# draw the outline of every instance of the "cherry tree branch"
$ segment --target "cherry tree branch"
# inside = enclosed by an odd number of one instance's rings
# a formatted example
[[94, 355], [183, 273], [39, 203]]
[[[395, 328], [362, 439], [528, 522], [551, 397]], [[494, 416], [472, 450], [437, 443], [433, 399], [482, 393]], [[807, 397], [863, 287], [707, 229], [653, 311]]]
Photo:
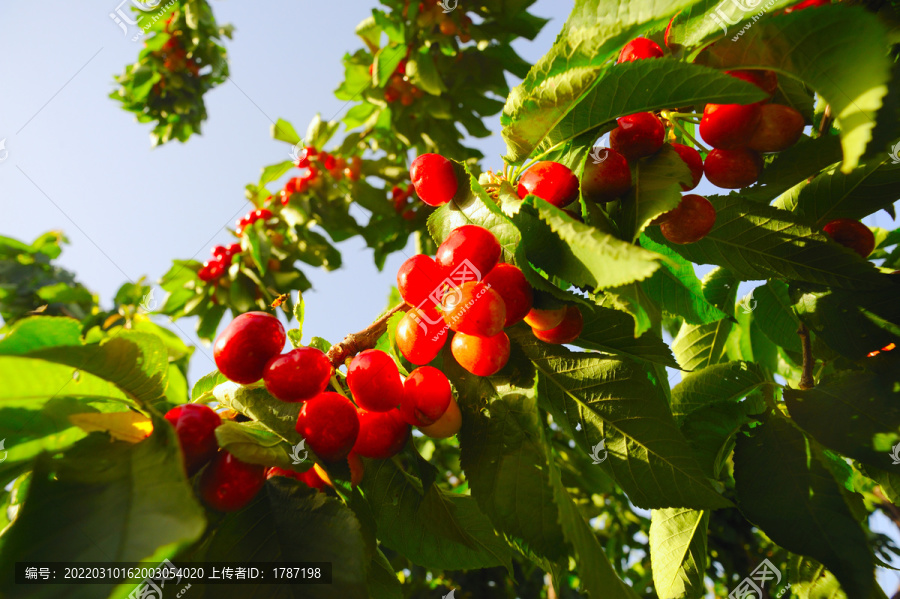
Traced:
[[802, 345], [802, 369], [801, 378], [799, 382], [799, 388], [803, 390], [812, 389], [815, 385], [815, 380], [813, 374], [813, 370], [815, 362], [812, 352], [811, 341], [809, 331], [805, 324], [801, 323], [797, 332], [800, 337]]
[[378, 339], [386, 331], [389, 318], [398, 312], [406, 310], [410, 307], [405, 303], [401, 303], [392, 308], [366, 328], [361, 331], [349, 334], [341, 341], [330, 348], [325, 354], [335, 368], [343, 364], [348, 357], [354, 356], [362, 351], [375, 347]]

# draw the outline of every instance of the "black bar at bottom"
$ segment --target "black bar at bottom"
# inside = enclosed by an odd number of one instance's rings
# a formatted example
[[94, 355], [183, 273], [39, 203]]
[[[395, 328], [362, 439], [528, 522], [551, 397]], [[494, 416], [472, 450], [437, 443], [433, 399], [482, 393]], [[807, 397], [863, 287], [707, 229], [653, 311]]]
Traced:
[[15, 580], [17, 585], [88, 584], [118, 584], [131, 581], [137, 585], [146, 584], [149, 588], [201, 583], [206, 584], [332, 584], [332, 562], [176, 562], [166, 561], [161, 564], [94, 562], [75, 563], [57, 562], [15, 562]]

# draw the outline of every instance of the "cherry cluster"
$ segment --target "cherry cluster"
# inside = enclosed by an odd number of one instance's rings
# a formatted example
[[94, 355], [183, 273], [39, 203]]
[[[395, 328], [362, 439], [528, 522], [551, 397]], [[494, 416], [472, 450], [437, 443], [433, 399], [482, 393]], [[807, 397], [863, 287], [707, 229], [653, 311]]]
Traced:
[[[384, 98], [387, 103], [393, 103], [399, 101], [404, 106], [411, 106], [415, 100], [423, 97], [425, 93], [421, 89], [409, 82], [406, 72], [407, 59], [405, 58], [400, 61], [389, 79], [384, 91]], [[374, 63], [369, 66], [369, 73], [371, 77], [374, 72]], [[407, 57], [409, 54], [409, 50], [407, 50]]]
[[[426, 33], [432, 33], [435, 28], [444, 36], [458, 36], [460, 43], [467, 43], [472, 39], [469, 30], [472, 20], [463, 10], [447, 12], [444, 10], [440, 0], [427, 0], [418, 4], [417, 26]], [[403, 15], [406, 16], [406, 8]]]
[[359, 180], [361, 170], [361, 158], [357, 156], [352, 158], [349, 164], [344, 157], [336, 157], [325, 151], [320, 151], [312, 146], [305, 146], [298, 155], [296, 166], [304, 170], [300, 176], [289, 179], [279, 194], [279, 198], [282, 205], [287, 205], [294, 193], [305, 193], [311, 188], [321, 188], [324, 183], [321, 174], [326, 171], [335, 182], [345, 177], [353, 181]]
[[207, 283], [217, 281], [224, 275], [234, 256], [242, 253], [241, 244], [236, 242], [226, 246], [218, 245], [212, 248], [213, 259], [205, 262], [197, 273], [200, 280]]

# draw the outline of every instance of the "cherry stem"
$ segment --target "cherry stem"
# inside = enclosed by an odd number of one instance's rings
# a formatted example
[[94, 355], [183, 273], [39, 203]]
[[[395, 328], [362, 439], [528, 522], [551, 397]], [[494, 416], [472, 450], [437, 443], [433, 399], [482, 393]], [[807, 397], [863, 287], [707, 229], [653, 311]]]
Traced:
[[797, 332], [800, 337], [802, 346], [802, 372], [798, 387], [802, 390], [812, 389], [815, 385], [815, 381], [813, 375], [813, 370], [815, 362], [812, 353], [811, 341], [809, 331], [805, 324], [801, 323]]
[[387, 329], [387, 323], [390, 317], [399, 312], [410, 308], [407, 304], [403, 302], [390, 309], [370, 325], [361, 331], [349, 334], [341, 341], [333, 346], [326, 352], [326, 356], [335, 368], [342, 366], [348, 357], [354, 356], [362, 351], [375, 347], [377, 341]]
[[710, 151], [697, 141], [681, 124], [677, 122], [677, 119], [669, 118], [671, 116], [679, 113], [670, 113], [667, 111], [662, 111], [661, 115], [688, 139], [700, 150], [704, 152]]
[[345, 397], [349, 399], [349, 398], [340, 383], [336, 375], [337, 374], [332, 374], [331, 379], [331, 384], [335, 391]]

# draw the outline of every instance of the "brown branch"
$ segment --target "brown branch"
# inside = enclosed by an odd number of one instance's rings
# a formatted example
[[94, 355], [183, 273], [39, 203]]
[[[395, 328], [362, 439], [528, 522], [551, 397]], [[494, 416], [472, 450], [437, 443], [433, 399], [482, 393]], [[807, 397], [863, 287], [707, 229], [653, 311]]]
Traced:
[[797, 332], [800, 337], [802, 345], [802, 372], [799, 384], [799, 388], [804, 390], [811, 389], [815, 386], [815, 380], [813, 376], [813, 370], [815, 362], [812, 352], [811, 341], [809, 331], [805, 324], [801, 323]]
[[332, 346], [328, 351], [326, 355], [336, 369], [341, 366], [348, 357], [354, 356], [364, 350], [373, 348], [377, 342], [378, 338], [386, 332], [388, 319], [397, 312], [410, 308], [406, 303], [401, 303], [391, 309], [362, 331], [349, 334], [340, 342]]
[[885, 495], [880, 486], [875, 486], [872, 492], [874, 496], [879, 500], [876, 504], [887, 517], [900, 529], [900, 509], [889, 500]]
[[825, 108], [823, 112], [822, 119], [819, 126], [818, 132], [818, 136], [820, 137], [830, 132], [831, 124], [833, 120], [831, 113], [831, 107], [829, 103]]

